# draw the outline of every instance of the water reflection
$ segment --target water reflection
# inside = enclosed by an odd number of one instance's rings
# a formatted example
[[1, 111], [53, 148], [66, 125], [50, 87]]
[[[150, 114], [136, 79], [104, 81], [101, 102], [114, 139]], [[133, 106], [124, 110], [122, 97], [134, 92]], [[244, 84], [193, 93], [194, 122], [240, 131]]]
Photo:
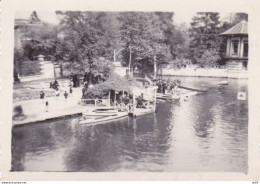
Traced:
[[247, 172], [247, 162], [248, 108], [247, 101], [237, 101], [237, 91], [243, 91], [247, 93], [247, 83], [235, 80], [230, 80], [228, 86], [217, 86], [217, 79], [189, 78], [182, 79], [183, 85], [196, 87], [209, 86], [210, 88], [208, 92], [194, 96], [188, 101], [162, 102], [157, 104], [157, 113], [136, 118], [128, 118], [109, 123], [94, 125], [90, 126], [85, 124], [79, 125], [76, 118], [28, 125], [14, 128], [12, 132], [12, 171], [82, 171], [93, 172], [116, 171], [218, 171]]

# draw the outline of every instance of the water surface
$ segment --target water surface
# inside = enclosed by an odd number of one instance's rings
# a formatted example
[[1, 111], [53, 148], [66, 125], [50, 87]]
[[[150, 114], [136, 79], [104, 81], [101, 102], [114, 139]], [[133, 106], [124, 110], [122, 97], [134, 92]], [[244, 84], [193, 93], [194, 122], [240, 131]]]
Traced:
[[217, 84], [221, 79], [197, 78], [181, 78], [182, 85], [190, 87], [205, 88], [209, 88], [208, 92], [192, 96], [188, 101], [162, 102], [157, 103], [157, 113], [135, 118], [126, 118], [123, 120], [91, 126], [84, 124], [78, 124], [78, 119], [76, 118], [52, 121], [15, 127], [12, 131], [12, 171], [81, 171], [92, 172], [125, 171], [164, 171], [168, 172], [177, 171], [189, 171], [194, 172], [199, 171], [204, 172], [209, 171], [220, 172], [218, 171], [237, 172], [247, 172], [248, 146], [248, 100], [243, 101], [237, 100], [237, 93], [242, 91], [247, 93], [247, 80], [229, 80], [229, 85], [221, 86]]

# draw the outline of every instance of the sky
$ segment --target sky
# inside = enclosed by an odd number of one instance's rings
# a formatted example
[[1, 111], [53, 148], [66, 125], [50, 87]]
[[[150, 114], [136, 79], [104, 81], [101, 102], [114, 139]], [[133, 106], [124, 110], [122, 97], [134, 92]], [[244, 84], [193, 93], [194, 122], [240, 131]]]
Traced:
[[[174, 12], [174, 23], [179, 24], [185, 23], [188, 27], [189, 26], [193, 16], [196, 15], [196, 12]], [[51, 12], [37, 11], [38, 17], [42, 20], [46, 22], [54, 24], [58, 24], [59, 22], [59, 21], [55, 13], [56, 12]], [[28, 19], [30, 16], [32, 12], [26, 11], [28, 12], [16, 12], [15, 17], [15, 18]], [[230, 16], [230, 13], [220, 13], [220, 20], [228, 20]]]

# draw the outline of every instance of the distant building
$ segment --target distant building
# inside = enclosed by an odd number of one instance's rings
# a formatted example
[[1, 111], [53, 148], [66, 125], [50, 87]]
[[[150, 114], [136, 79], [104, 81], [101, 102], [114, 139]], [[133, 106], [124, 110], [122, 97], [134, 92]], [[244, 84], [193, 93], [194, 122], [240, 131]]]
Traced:
[[220, 35], [227, 38], [226, 57], [226, 61], [227, 67], [229, 71], [243, 71], [247, 70], [248, 60], [248, 23], [245, 21], [241, 21], [241, 22], [237, 24]]
[[15, 18], [14, 24], [15, 36], [15, 46], [16, 48], [20, 48], [23, 41], [30, 40], [30, 38], [26, 37], [24, 33], [25, 32], [20, 29], [31, 26], [41, 26], [42, 24], [42, 23], [37, 16], [36, 12], [32, 12], [31, 16], [27, 15], [24, 17], [19, 17], [21, 16]]
[[[31, 13], [29, 12], [23, 16], [16, 16], [15, 20], [14, 21], [15, 39], [14, 46], [16, 48], [21, 48], [23, 42], [29, 41], [32, 39], [26, 35], [26, 33], [25, 29], [29, 29], [33, 27], [42, 27], [42, 22], [38, 17], [35, 11]], [[38, 55], [35, 59], [39, 61], [39, 65], [35, 65], [40, 68], [39, 72], [29, 76], [28, 74], [24, 74], [24, 73], [21, 68], [26, 68], [28, 64], [31, 65], [31, 61], [23, 61], [22, 64], [23, 66], [19, 67], [17, 72], [19, 76], [20, 81], [30, 81], [49, 78], [54, 78], [54, 66], [52, 62], [50, 61], [44, 61], [46, 56], [42, 55]]]
[[129, 68], [127, 67], [122, 66], [121, 63], [122, 62], [113, 62], [114, 68], [115, 73], [120, 76], [123, 77], [128, 76], [126, 75], [131, 75], [129, 72]]

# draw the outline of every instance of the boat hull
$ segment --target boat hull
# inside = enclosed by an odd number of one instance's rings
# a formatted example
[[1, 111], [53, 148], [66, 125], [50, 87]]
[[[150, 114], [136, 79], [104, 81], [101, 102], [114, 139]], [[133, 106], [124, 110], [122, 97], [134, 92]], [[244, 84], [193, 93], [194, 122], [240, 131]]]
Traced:
[[128, 113], [126, 112], [119, 112], [115, 115], [103, 116], [97, 116], [99, 115], [95, 116], [94, 115], [88, 116], [84, 116], [82, 120], [79, 120], [79, 124], [89, 124], [102, 123], [114, 121], [119, 119], [124, 118], [128, 116]]

